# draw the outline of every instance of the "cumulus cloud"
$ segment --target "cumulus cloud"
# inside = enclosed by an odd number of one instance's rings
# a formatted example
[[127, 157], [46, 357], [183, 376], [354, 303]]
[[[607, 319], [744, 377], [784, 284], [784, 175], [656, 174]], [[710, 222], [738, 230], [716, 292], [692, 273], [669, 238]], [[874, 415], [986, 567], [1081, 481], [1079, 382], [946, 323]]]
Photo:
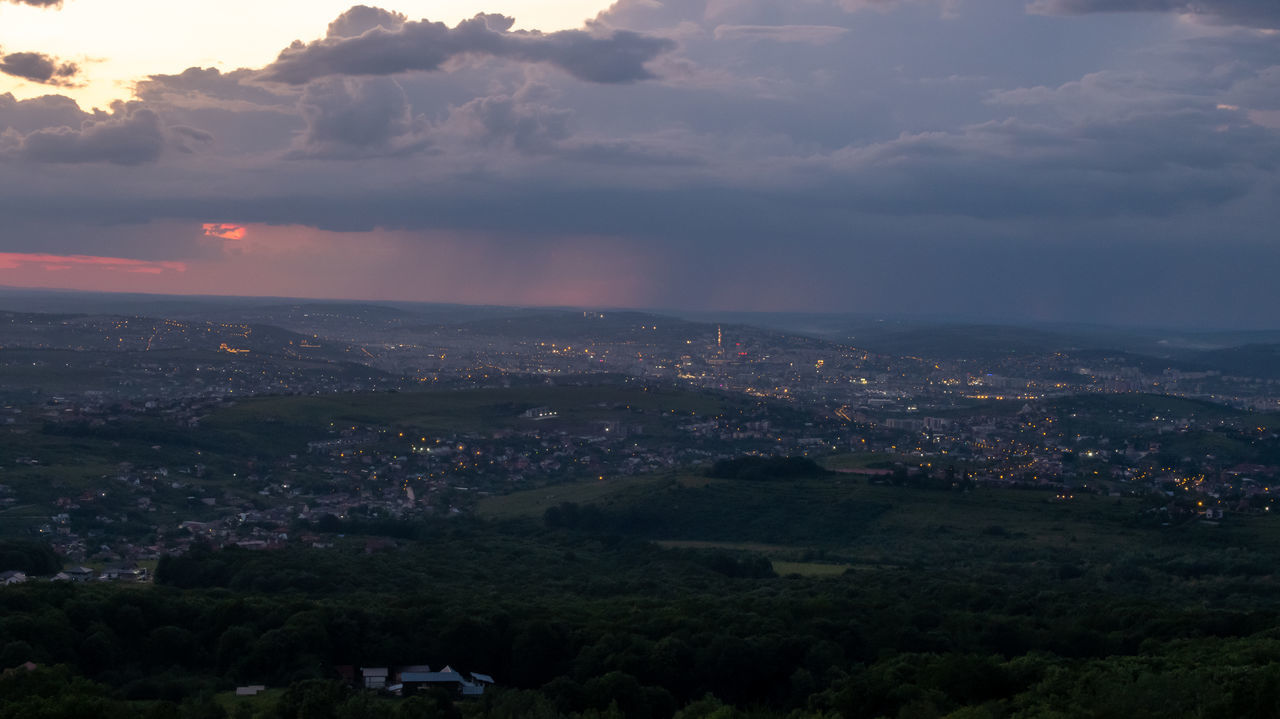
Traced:
[[448, 118], [447, 127], [467, 139], [486, 145], [509, 148], [529, 153], [549, 152], [561, 141], [569, 136], [568, 122], [572, 112], [535, 102], [523, 101], [516, 96], [506, 94], [475, 99], [453, 109]]
[[188, 154], [192, 154], [208, 148], [213, 144], [215, 139], [213, 134], [201, 129], [185, 125], [170, 125], [166, 130], [168, 145], [178, 151]]
[[33, 162], [77, 164], [84, 163], [107, 163], [121, 165], [139, 165], [157, 161], [165, 147], [166, 133], [159, 117], [155, 112], [145, 108], [118, 106], [114, 114], [104, 119], [86, 120], [79, 128], [61, 127], [41, 129], [22, 135], [8, 129], [0, 140], [0, 152], [10, 157]]
[[870, 10], [884, 14], [901, 6], [936, 5], [946, 16], [954, 13], [959, 0], [810, 0], [782, 3], [775, 0], [616, 0], [610, 7], [598, 14], [592, 23], [609, 27], [641, 28], [656, 32], [678, 28], [683, 24], [711, 27], [726, 25], [773, 27], [788, 25], [813, 25], [840, 26], [850, 15]]
[[714, 35], [716, 39], [769, 41], [778, 42], [795, 42], [817, 44], [824, 44], [833, 42], [848, 34], [848, 29], [836, 26], [820, 25], [780, 25], [776, 26], [758, 25], [722, 25], [715, 28]]
[[379, 28], [389, 31], [399, 30], [407, 21], [407, 16], [401, 13], [364, 5], [359, 5], [352, 7], [330, 23], [327, 30], [326, 37], [333, 38], [346, 38], [357, 37], [374, 28]]
[[291, 108], [296, 102], [296, 92], [278, 92], [253, 82], [255, 72], [243, 69], [223, 73], [220, 69], [191, 67], [178, 74], [155, 74], [135, 84], [134, 93], [140, 100], [189, 107], [203, 107], [230, 110], [253, 110]]
[[1160, 12], [1199, 16], [1215, 22], [1264, 28], [1280, 28], [1280, 3], [1273, 0], [1035, 0], [1028, 7], [1031, 12], [1042, 14], [1061, 15], [1079, 15], [1095, 13], [1136, 12]]
[[11, 93], [0, 94], [0, 130], [10, 130], [22, 135], [42, 128], [62, 126], [77, 126], [94, 115], [83, 112], [74, 99], [61, 95], [47, 95], [18, 101]]
[[74, 84], [74, 79], [81, 70], [76, 63], [61, 61], [44, 53], [32, 52], [15, 52], [0, 57], [0, 73], [6, 74], [36, 83], [60, 86], [68, 86]]
[[673, 42], [628, 31], [594, 32], [576, 29], [550, 33], [509, 30], [514, 21], [502, 15], [480, 14], [451, 28], [441, 22], [408, 21], [392, 31], [378, 25], [355, 37], [330, 37], [307, 44], [297, 42], [282, 53], [263, 73], [264, 79], [298, 85], [320, 78], [338, 75], [365, 76], [389, 75], [413, 71], [436, 71], [451, 59], [470, 55], [502, 58], [521, 62], [550, 64], [581, 80], [599, 83], [628, 83], [652, 78], [645, 64], [674, 47]]
[[123, 165], [139, 165], [156, 161], [166, 148], [185, 153], [192, 153], [208, 149], [214, 141], [213, 135], [205, 130], [179, 123], [165, 125], [155, 111], [139, 103], [115, 103], [109, 113], [99, 110], [84, 112], [72, 98], [54, 94], [20, 101], [7, 93], [0, 96], [0, 159], [20, 159], [36, 162], [63, 163], [107, 163]]
[[320, 79], [308, 85], [298, 105], [308, 125], [292, 152], [291, 157], [307, 157], [345, 159], [413, 154], [427, 148], [427, 121], [415, 117], [402, 87], [390, 78], [339, 78]]

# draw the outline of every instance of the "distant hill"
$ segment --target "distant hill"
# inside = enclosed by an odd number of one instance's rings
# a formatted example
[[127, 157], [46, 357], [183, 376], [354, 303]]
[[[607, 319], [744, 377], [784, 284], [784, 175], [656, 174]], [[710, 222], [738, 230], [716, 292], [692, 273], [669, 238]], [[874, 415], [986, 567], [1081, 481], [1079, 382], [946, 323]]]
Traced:
[[852, 341], [858, 345], [883, 354], [926, 357], [932, 359], [993, 359], [1021, 354], [1041, 354], [1078, 346], [1076, 338], [1039, 330], [995, 325], [962, 325], [958, 326], [938, 326], [901, 330], [865, 331], [852, 337]]
[[128, 352], [190, 351], [233, 354], [254, 354], [323, 361], [359, 361], [358, 349], [345, 343], [317, 339], [274, 326], [233, 322], [180, 321], [141, 316], [48, 314], [0, 312], [0, 346], [11, 351], [17, 349]]
[[458, 324], [456, 329], [479, 334], [490, 334], [521, 338], [562, 337], [590, 337], [607, 341], [625, 340], [639, 337], [650, 338], [657, 342], [682, 341], [695, 334], [702, 335], [715, 328], [674, 318], [637, 312], [528, 310], [514, 316], [480, 319]]
[[[13, 325], [27, 323], [33, 311], [60, 314], [43, 316], [50, 337], [62, 332], [54, 324], [78, 316], [157, 317], [210, 324], [241, 323], [257, 327], [260, 351], [289, 338], [273, 337], [264, 325], [295, 333], [349, 340], [373, 330], [377, 342], [394, 342], [403, 335], [441, 332], [519, 340], [631, 342], [667, 346], [707, 340], [719, 327], [735, 341], [784, 341], [792, 348], [811, 341], [817, 347], [835, 343], [883, 356], [981, 361], [1058, 352], [1077, 354], [1084, 363], [1097, 356], [1125, 358], [1124, 363], [1157, 372], [1163, 369], [1218, 370], [1227, 374], [1269, 378], [1280, 377], [1280, 330], [1228, 331], [1114, 327], [1069, 323], [982, 323], [942, 318], [886, 318], [849, 314], [596, 310], [276, 298], [177, 296], [56, 291], [0, 287], [0, 334], [14, 331]], [[342, 346], [338, 352], [358, 361], [358, 352]], [[0, 342], [13, 342], [12, 334], [0, 337]]]
[[1280, 378], [1280, 331], [1204, 332], [1103, 327], [1070, 324], [1018, 325], [921, 323], [907, 321], [849, 320], [843, 327], [835, 320], [827, 317], [821, 322], [806, 320], [814, 335], [884, 355], [927, 358], [933, 360], [991, 360], [1012, 356], [1059, 352], [1071, 354], [1084, 362], [1105, 357], [1155, 373], [1167, 368], [1189, 371], [1217, 370], [1227, 374], [1266, 378]]
[[1272, 344], [1253, 344], [1199, 353], [1193, 356], [1196, 362], [1210, 368], [1218, 370], [1225, 374], [1270, 379], [1280, 379], [1280, 343]]
[[716, 342], [717, 331], [722, 332], [727, 352], [736, 343], [778, 345], [790, 347], [828, 348], [836, 344], [830, 340], [746, 325], [701, 323], [668, 316], [629, 311], [519, 310], [517, 314], [501, 317], [491, 317], [469, 321], [406, 329], [421, 330], [425, 329], [444, 335], [488, 337], [516, 340], [575, 343], [584, 342], [620, 343], [682, 349], [689, 343], [700, 346]]

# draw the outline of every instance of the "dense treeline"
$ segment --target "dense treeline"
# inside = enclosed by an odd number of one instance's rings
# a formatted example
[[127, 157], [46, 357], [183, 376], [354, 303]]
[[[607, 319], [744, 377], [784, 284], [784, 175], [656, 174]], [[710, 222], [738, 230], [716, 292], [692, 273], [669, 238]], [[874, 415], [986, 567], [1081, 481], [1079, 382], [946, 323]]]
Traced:
[[44, 435], [81, 439], [94, 439], [116, 441], [129, 441], [171, 445], [179, 447], [187, 447], [196, 445], [193, 433], [172, 427], [153, 420], [138, 421], [132, 423], [115, 425], [95, 426], [87, 422], [69, 423], [45, 422], [40, 430]]
[[[849, 717], [1235, 717], [1280, 715], [1280, 586], [1266, 535], [1222, 527], [1177, 533], [1116, 525], [1123, 511], [1105, 502], [1069, 508], [1017, 499], [1047, 521], [1042, 528], [1005, 511], [1002, 525], [954, 526], [927, 522], [945, 506], [936, 492], [897, 489], [914, 514], [886, 514], [893, 531], [878, 536], [863, 515], [828, 509], [839, 502], [812, 502], [790, 535], [854, 536], [867, 561], [836, 577], [776, 576], [768, 559], [748, 547], [661, 548], [609, 518], [643, 507], [667, 507], [666, 530], [749, 522], [764, 507], [714, 484], [700, 489], [658, 487], [613, 506], [559, 505], [539, 523], [421, 522], [396, 543], [335, 535], [336, 547], [265, 552], [201, 547], [161, 562], [154, 588], [34, 583], [0, 591], [0, 667], [36, 662], [41, 668], [0, 677], [0, 718], [88, 716], [326, 718], [489, 717]], [[479, 700], [455, 702], [441, 694], [400, 701], [354, 691], [336, 682], [338, 665], [377, 666], [422, 663], [493, 674], [502, 686]], [[247, 682], [289, 689], [261, 700], [225, 708], [213, 695]], [[766, 498], [794, 507], [793, 483], [770, 483]], [[1067, 510], [1082, 518], [1053, 543], [1043, 538]], [[1105, 541], [1090, 541], [1087, 531], [1114, 528]], [[859, 531], [850, 535], [832, 522], [842, 516]], [[979, 496], [974, 503], [998, 506], [999, 498]], [[905, 519], [925, 517], [915, 529]]]
[[[240, 682], [279, 686], [333, 678], [332, 666], [433, 662], [495, 674], [507, 688], [533, 693], [489, 700], [529, 706], [546, 715], [618, 711], [628, 717], [665, 717], [710, 695], [718, 702], [779, 712], [810, 710], [856, 717], [931, 715], [985, 704], [995, 717], [1020, 704], [1050, 708], [1134, 706], [1133, 690], [1156, 706], [1170, 707], [1170, 697], [1209, 716], [1266, 716], [1280, 675], [1275, 609], [1193, 609], [1148, 594], [1152, 578], [1117, 576], [1105, 591], [1089, 575], [1057, 580], [1058, 572], [915, 572], [897, 569], [832, 580], [732, 578], [685, 552], [671, 553], [628, 542], [608, 547], [588, 539], [495, 536], [441, 539], [440, 545], [368, 555], [358, 548], [266, 554], [231, 550], [168, 560], [160, 573], [165, 582], [200, 588], [189, 592], [165, 585], [144, 591], [68, 585], [30, 586], [0, 594], [0, 662], [69, 666], [95, 683], [101, 701], [141, 701], [195, 713], [193, 698]], [[1087, 671], [1096, 681], [1080, 686], [1068, 677]], [[1204, 686], [1200, 692], [1168, 692], [1189, 682]], [[543, 546], [531, 553], [516, 548], [534, 541]]]
[[713, 482], [705, 486], [691, 487], [673, 479], [655, 487], [647, 487], [622, 496], [618, 502], [596, 505], [561, 504], [546, 511], [543, 518], [548, 527], [655, 539], [706, 540], [725, 542], [758, 542], [807, 546], [847, 546], [863, 538], [868, 524], [891, 508], [888, 503], [863, 499], [836, 491], [815, 491], [811, 485], [799, 481], [762, 483], [770, 489], [764, 491], [755, 482]]
[[56, 554], [45, 543], [15, 540], [0, 540], [0, 571], [16, 570], [31, 575], [46, 575], [55, 573], [62, 568], [62, 563]]
[[767, 457], [748, 456], [744, 457], [718, 460], [706, 472], [707, 476], [715, 478], [755, 481], [775, 481], [824, 476], [830, 473], [814, 461], [804, 457]]

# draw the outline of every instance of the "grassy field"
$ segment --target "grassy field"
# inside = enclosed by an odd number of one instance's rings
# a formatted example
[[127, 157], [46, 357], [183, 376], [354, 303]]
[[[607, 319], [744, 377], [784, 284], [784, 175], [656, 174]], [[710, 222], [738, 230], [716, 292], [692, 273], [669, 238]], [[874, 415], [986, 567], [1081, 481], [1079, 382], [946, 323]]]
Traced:
[[479, 516], [491, 519], [540, 518], [547, 509], [566, 502], [581, 504], [591, 504], [604, 503], [630, 489], [649, 486], [661, 481], [669, 481], [656, 477], [636, 477], [632, 478], [612, 478], [594, 482], [557, 485], [499, 496], [487, 497], [478, 503], [476, 511]]
[[668, 548], [707, 549], [722, 549], [734, 551], [748, 551], [770, 555], [794, 552], [796, 548], [791, 546], [748, 542], [726, 542], [691, 540], [657, 540], [656, 544]]
[[284, 693], [284, 689], [273, 689], [269, 688], [254, 696], [237, 696], [234, 691], [222, 692], [214, 695], [215, 702], [225, 711], [227, 716], [232, 717], [237, 716], [236, 712], [243, 706], [247, 707], [253, 712], [255, 716], [262, 712], [268, 711], [274, 707]]
[[792, 562], [777, 560], [772, 560], [773, 569], [780, 576], [789, 576], [794, 575], [806, 577], [834, 577], [843, 575], [852, 566], [847, 564], [832, 564], [805, 562]]
[[9, 362], [4, 365], [0, 374], [0, 390], [18, 391], [49, 394], [72, 393], [98, 389], [117, 379], [122, 374], [106, 368], [96, 367], [85, 367], [57, 364], [25, 364]]
[[[224, 409], [209, 417], [202, 426], [256, 447], [264, 434], [271, 436], [278, 445], [296, 448], [327, 433], [333, 427], [380, 426], [421, 433], [486, 432], [537, 428], [546, 431], [578, 428], [605, 420], [642, 424], [648, 437], [674, 432], [676, 424], [696, 415], [704, 417], [732, 412], [748, 403], [744, 400], [717, 397], [711, 394], [648, 389], [637, 386], [590, 386], [586, 387], [544, 387], [474, 390], [446, 392], [435, 391], [254, 398]], [[528, 409], [544, 406], [553, 409], [559, 416], [537, 422], [520, 416]]]
[[722, 481], [683, 483], [678, 478], [664, 477], [565, 485], [485, 499], [480, 506], [481, 516], [506, 519], [521, 517], [539, 520], [547, 509], [567, 501], [597, 510], [595, 530], [642, 537], [669, 548], [755, 552], [782, 564], [786, 573], [837, 573], [850, 566], [899, 566], [918, 560], [962, 566], [972, 563], [1050, 561], [1059, 553], [1091, 556], [1105, 562], [1127, 555], [1152, 554], [1174, 557], [1184, 550], [1242, 547], [1252, 552], [1280, 551], [1280, 520], [1269, 516], [1236, 515], [1216, 527], [1193, 521], [1167, 528], [1143, 516], [1150, 505], [1141, 499], [1083, 495], [1060, 501], [1053, 492], [995, 489], [959, 492], [876, 485], [847, 477], [779, 482]]
[[330, 421], [378, 424], [399, 424], [440, 431], [477, 431], [530, 425], [520, 414], [530, 408], [546, 406], [558, 412], [559, 418], [542, 423], [550, 427], [558, 422], [582, 422], [616, 418], [620, 412], [637, 411], [668, 413], [674, 415], [717, 414], [736, 402], [698, 393], [650, 390], [639, 387], [591, 386], [587, 387], [544, 387], [437, 392], [413, 392], [260, 398], [246, 401], [218, 413], [211, 420], [216, 427], [268, 420], [325, 427]]
[[821, 464], [825, 469], [836, 470], [887, 469], [896, 461], [905, 461], [901, 455], [865, 452], [865, 453], [830, 455], [819, 460]]
[[630, 496], [643, 495], [644, 489], [674, 483], [687, 488], [700, 488], [726, 482], [696, 474], [670, 474], [633, 477], [607, 477], [602, 480], [556, 485], [535, 489], [520, 491], [505, 495], [486, 497], [477, 504], [476, 511], [479, 516], [490, 519], [540, 518], [547, 509], [567, 502], [583, 505], [608, 505], [626, 501]]

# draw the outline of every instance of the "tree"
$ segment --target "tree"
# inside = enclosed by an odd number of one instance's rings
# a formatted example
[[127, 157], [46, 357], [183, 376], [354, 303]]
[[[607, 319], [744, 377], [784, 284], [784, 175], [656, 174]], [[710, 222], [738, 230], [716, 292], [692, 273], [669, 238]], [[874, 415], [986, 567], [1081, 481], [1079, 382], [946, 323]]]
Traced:
[[62, 562], [53, 550], [46, 544], [28, 541], [6, 540], [0, 542], [0, 572], [14, 570], [21, 571], [29, 575], [49, 575], [57, 573], [62, 567]]
[[295, 683], [289, 686], [274, 707], [273, 716], [277, 719], [337, 719], [337, 709], [345, 703], [350, 692], [349, 688], [340, 682], [327, 680], [314, 679]]
[[447, 692], [440, 689], [433, 689], [421, 695], [412, 697], [401, 702], [396, 708], [393, 714], [393, 719], [461, 719], [461, 714], [454, 705]]

